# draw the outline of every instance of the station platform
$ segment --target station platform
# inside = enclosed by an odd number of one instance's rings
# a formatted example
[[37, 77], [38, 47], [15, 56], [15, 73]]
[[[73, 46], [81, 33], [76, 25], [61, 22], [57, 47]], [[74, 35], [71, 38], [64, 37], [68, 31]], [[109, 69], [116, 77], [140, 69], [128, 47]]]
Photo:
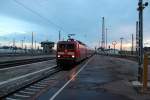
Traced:
[[11, 61], [18, 60], [31, 59], [39, 58], [46, 57], [55, 57], [55, 55], [42, 55], [32, 56], [26, 55], [28, 56], [18, 56], [4, 57], [0, 57], [1, 59], [0, 60], [0, 64], [2, 62]]
[[137, 93], [136, 89], [132, 86], [131, 81], [136, 80], [137, 80], [137, 72], [138, 67], [137, 63], [132, 61], [118, 58], [109, 57], [97, 55], [95, 55], [88, 60], [84, 62], [80, 65], [74, 68], [70, 71], [61, 72], [55, 76], [51, 78], [51, 84], [50, 86], [45, 92], [38, 96], [37, 100], [150, 100], [150, 94], [142, 96], [141, 95]]

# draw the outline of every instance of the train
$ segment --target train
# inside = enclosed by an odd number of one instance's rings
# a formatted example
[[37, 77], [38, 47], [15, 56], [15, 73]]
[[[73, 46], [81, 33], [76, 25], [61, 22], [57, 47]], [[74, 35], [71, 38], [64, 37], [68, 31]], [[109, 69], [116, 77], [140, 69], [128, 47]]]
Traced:
[[57, 50], [56, 57], [57, 65], [62, 66], [62, 69], [64, 65], [68, 65], [72, 64], [70, 65], [74, 65], [79, 62], [80, 62], [85, 59], [91, 56], [92, 56], [93, 53], [91, 49], [88, 48], [90, 47], [86, 47], [88, 46], [80, 41], [73, 39], [69, 39], [65, 41], [59, 41], [57, 44]]

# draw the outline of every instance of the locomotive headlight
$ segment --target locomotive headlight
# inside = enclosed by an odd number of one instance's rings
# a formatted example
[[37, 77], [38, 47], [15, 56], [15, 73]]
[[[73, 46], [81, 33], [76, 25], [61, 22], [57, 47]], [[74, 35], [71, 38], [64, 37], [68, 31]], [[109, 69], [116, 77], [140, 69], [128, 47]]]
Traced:
[[75, 58], [74, 54], [73, 56], [72, 54], [72, 58]]
[[60, 58], [60, 55], [56, 56], [59, 58]]

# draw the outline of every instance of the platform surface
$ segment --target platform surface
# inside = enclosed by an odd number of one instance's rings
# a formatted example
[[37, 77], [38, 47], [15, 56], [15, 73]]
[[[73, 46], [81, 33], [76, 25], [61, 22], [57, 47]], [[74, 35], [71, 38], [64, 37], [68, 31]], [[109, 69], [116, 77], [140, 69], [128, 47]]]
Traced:
[[[138, 67], [137, 63], [136, 63], [132, 61], [118, 58], [108, 57], [97, 55], [95, 55], [95, 56], [91, 58], [89, 62], [87, 60], [85, 64], [84, 64], [75, 68], [70, 72], [68, 72], [68, 76], [64, 74], [60, 75], [58, 75], [59, 77], [52, 78], [53, 83], [55, 80], [55, 84], [51, 87], [45, 92], [38, 97], [38, 100], [150, 100], [150, 94], [142, 96], [138, 94], [136, 90], [132, 85], [131, 81], [136, 80], [137, 71]], [[59, 78], [61, 77], [71, 77], [69, 78]], [[67, 73], [67, 72], [68, 71], [64, 72]]]

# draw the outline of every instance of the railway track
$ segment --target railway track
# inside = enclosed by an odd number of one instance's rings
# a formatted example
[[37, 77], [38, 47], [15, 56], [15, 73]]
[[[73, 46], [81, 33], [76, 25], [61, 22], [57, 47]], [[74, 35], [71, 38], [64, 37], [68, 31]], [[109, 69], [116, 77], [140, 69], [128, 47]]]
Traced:
[[[5, 88], [0, 88], [0, 92], [3, 94], [0, 94], [0, 100], [35, 100], [39, 95], [45, 91], [50, 87], [52, 83], [52, 79], [54, 74], [61, 71], [61, 68], [56, 65], [52, 65], [50, 68], [50, 66], [45, 68], [45, 69], [38, 70], [38, 71], [23, 75], [24, 76], [19, 76], [12, 79], [6, 80], [8, 81], [0, 82], [0, 87], [3, 87], [4, 84]], [[9, 87], [11, 88], [7, 87], [11, 84], [12, 86], [12, 84], [16, 87]], [[34, 77], [34, 78], [33, 80], [31, 77]], [[16, 83], [18, 82], [23, 82], [21, 83]], [[35, 78], [35, 77], [39, 77], [37, 78], [39, 79]], [[25, 84], [22, 83], [27, 83]], [[30, 81], [29, 80], [30, 77]], [[5, 90], [6, 88], [7, 90]], [[7, 91], [7, 93], [5, 92]], [[17, 85], [18, 84], [20, 85]], [[3, 93], [4, 92], [6, 93]]]
[[49, 87], [49, 83], [50, 83], [49, 79], [51, 76], [52, 75], [60, 71], [60, 70], [57, 66], [53, 66], [49, 71], [48, 74], [44, 75], [38, 79], [34, 80], [33, 80], [24, 86], [20, 87], [22, 88], [16, 89], [16, 90], [12, 92], [7, 94], [0, 98], [0, 100], [30, 100], [28, 99], [34, 100], [37, 96], [39, 94], [45, 90], [45, 89]]
[[23, 53], [25, 54], [17, 53], [0, 53], [0, 57], [13, 57], [26, 56], [32, 56], [35, 55], [33, 56], [44, 55], [42, 54], [29, 54]]
[[30, 59], [16, 60], [10, 61], [0, 62], [0, 68], [6, 68], [15, 66], [29, 64], [39, 62], [51, 60], [56, 58], [54, 57], [43, 57], [41, 58], [36, 58], [32, 59], [34, 58]]

